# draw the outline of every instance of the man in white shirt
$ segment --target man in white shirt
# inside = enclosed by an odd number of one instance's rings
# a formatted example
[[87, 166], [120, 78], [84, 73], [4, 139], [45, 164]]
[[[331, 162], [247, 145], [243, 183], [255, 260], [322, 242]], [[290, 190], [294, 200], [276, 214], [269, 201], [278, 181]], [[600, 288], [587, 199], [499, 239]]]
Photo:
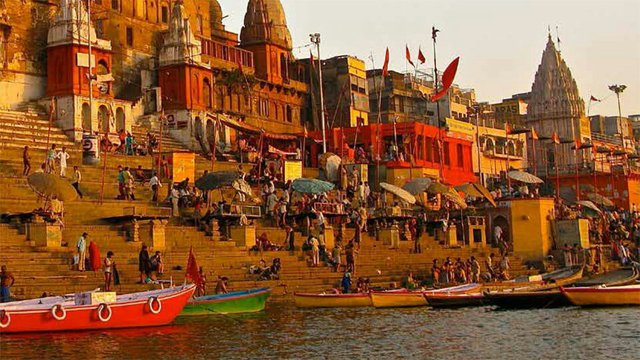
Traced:
[[76, 190], [76, 191], [81, 199], [83, 198], [83, 194], [82, 193], [79, 189], [79, 183], [81, 182], [82, 178], [82, 176], [78, 168], [78, 166], [74, 166], [73, 182], [72, 185]]
[[85, 269], [86, 246], [86, 240], [88, 236], [88, 235], [85, 231], [78, 240], [76, 245], [78, 256], [78, 270], [80, 271], [84, 271]]
[[60, 163], [60, 175], [61, 177], [65, 177], [66, 175], [67, 161], [69, 159], [70, 155], [66, 152], [66, 148], [62, 147], [61, 151], [56, 154], [56, 158], [58, 158]]
[[158, 201], [158, 191], [161, 186], [162, 188], [162, 185], [156, 173], [155, 172], [149, 182], [149, 185], [152, 191], [153, 195], [152, 199], [153, 203]]

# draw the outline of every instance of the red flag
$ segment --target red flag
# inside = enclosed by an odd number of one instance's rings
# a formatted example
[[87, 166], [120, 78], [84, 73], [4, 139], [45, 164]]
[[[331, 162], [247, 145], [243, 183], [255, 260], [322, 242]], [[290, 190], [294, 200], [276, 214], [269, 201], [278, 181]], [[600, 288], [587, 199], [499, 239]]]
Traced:
[[385, 59], [382, 71], [383, 78], [384, 77], [388, 76], [389, 72], [388, 69], [390, 57], [389, 50], [387, 46], [386, 52]]
[[575, 139], [575, 143], [574, 145], [576, 150], [580, 149], [582, 146], [580, 139]]
[[185, 277], [190, 280], [199, 287], [203, 285], [203, 280], [200, 273], [199, 268], [196, 261], [195, 256], [193, 252], [193, 248], [191, 246], [190, 250], [187, 264], [186, 273]]
[[537, 133], [534, 128], [531, 128], [531, 134], [532, 140], [538, 140], [539, 138], [538, 134]]
[[431, 97], [431, 101], [434, 102], [438, 100], [444, 96], [452, 85], [456, 75], [459, 62], [459, 57], [449, 64], [449, 65], [443, 74], [442, 79], [442, 89], [437, 93]]
[[555, 132], [554, 132], [551, 137], [552, 142], [556, 144], [561, 144], [560, 139], [557, 133]]
[[591, 94], [590, 101], [601, 102], [601, 101], [602, 100], [598, 99], [592, 95]]
[[414, 68], [415, 66], [415, 65], [411, 59], [411, 56], [410, 51], [408, 47], [408, 45], [406, 45], [406, 58], [410, 65], [411, 64]]
[[506, 122], [505, 127], [506, 135], [510, 135], [512, 134], [512, 130], [511, 126], [507, 123]]
[[423, 64], [426, 62], [426, 59], [420, 48], [419, 49], [418, 55], [418, 59], [422, 65]]

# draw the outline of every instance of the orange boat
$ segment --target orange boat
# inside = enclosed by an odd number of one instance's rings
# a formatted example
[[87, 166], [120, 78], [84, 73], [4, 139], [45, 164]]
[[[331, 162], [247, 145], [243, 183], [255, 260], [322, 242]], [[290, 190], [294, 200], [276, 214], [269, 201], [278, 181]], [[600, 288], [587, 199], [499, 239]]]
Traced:
[[413, 307], [426, 306], [427, 302], [422, 291], [410, 291], [391, 291], [371, 292], [371, 301], [374, 307], [379, 308], [406, 307]]
[[583, 287], [561, 288], [563, 295], [573, 304], [579, 306], [640, 306], [640, 284], [636, 285], [619, 286], [607, 287]]

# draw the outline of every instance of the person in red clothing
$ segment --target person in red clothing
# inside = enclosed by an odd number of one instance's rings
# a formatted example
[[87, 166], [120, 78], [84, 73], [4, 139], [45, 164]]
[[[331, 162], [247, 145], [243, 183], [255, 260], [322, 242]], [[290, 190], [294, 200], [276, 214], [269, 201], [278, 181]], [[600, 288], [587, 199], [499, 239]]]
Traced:
[[91, 268], [94, 272], [97, 272], [101, 267], [101, 258], [98, 246], [92, 239], [89, 244], [88, 251], [89, 249], [89, 257]]

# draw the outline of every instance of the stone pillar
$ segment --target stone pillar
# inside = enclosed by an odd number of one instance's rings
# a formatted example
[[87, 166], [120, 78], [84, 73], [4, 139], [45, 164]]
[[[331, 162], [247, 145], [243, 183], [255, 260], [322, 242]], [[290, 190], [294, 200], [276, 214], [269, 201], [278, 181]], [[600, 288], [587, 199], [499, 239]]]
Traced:
[[151, 220], [150, 225], [151, 223], [151, 241], [150, 246], [155, 250], [164, 250], [166, 247], [166, 226], [168, 222], [167, 220]]

